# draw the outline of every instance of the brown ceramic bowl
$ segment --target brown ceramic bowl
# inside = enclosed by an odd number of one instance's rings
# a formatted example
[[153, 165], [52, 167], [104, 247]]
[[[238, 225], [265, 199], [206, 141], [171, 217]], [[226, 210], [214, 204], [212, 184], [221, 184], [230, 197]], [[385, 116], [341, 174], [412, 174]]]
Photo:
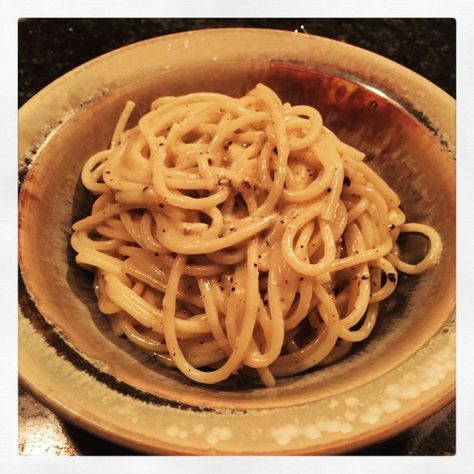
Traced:
[[[23, 181], [20, 199], [19, 242], [21, 272], [24, 285], [20, 292], [20, 375], [22, 383], [41, 400], [69, 420], [107, 439], [149, 453], [229, 454], [289, 454], [345, 452], [390, 437], [434, 413], [454, 398], [455, 342], [453, 316], [455, 296], [455, 241], [454, 100], [422, 77], [382, 57], [348, 45], [313, 36], [269, 30], [231, 29], [198, 31], [144, 41], [106, 54], [68, 73], [37, 94], [20, 111], [20, 164]], [[244, 94], [258, 82], [264, 82], [292, 104], [309, 104], [320, 109], [327, 126], [345, 141], [367, 153], [368, 161], [400, 195], [408, 219], [433, 225], [443, 237], [444, 249], [440, 265], [420, 276], [402, 278], [396, 293], [386, 304], [373, 335], [341, 362], [279, 381], [274, 389], [235, 379], [210, 387], [189, 382], [178, 371], [160, 366], [112, 332], [107, 319], [98, 312], [89, 274], [75, 264], [69, 241], [72, 223], [90, 211], [91, 198], [80, 183], [80, 171], [88, 155], [107, 146], [117, 117], [127, 98], [138, 103], [132, 121], [145, 112], [154, 98], [164, 94], [176, 95], [197, 91], [215, 91], [237, 96]], [[414, 238], [405, 242], [405, 250], [416, 257], [425, 243]]]

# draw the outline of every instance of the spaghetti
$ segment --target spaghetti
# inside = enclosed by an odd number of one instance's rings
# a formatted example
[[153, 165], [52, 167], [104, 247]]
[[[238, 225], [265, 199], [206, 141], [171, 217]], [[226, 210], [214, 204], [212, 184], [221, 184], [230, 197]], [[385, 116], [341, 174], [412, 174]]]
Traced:
[[[254, 369], [266, 386], [274, 386], [276, 377], [296, 374], [314, 366], [334, 362], [349, 352], [353, 343], [367, 339], [376, 322], [379, 304], [397, 288], [397, 270], [415, 275], [437, 264], [442, 246], [438, 233], [427, 225], [406, 223], [397, 194], [363, 161], [364, 154], [344, 143], [324, 126], [320, 115], [313, 107], [284, 104], [272, 90], [261, 84], [240, 99], [212, 92], [158, 98], [134, 128], [124, 129], [135, 104], [128, 101], [115, 129], [110, 148], [90, 156], [82, 171], [83, 185], [97, 196], [91, 215], [75, 223], [71, 243], [77, 253], [76, 262], [96, 272], [95, 288], [100, 311], [108, 316], [115, 331], [198, 383], [214, 384], [227, 379], [230, 375]], [[403, 232], [421, 233], [430, 240], [430, 250], [418, 265], [402, 262], [396, 242]]]

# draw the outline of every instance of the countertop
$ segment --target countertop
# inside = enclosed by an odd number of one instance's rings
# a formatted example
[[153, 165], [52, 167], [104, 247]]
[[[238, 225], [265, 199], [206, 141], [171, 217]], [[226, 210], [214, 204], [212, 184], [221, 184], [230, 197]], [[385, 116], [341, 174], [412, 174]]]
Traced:
[[[19, 19], [19, 46], [18, 77], [19, 83], [18, 102], [20, 106], [50, 82], [71, 69], [101, 54], [131, 43], [161, 35], [196, 29], [222, 27], [261, 27], [304, 32], [335, 39], [370, 50], [389, 58], [413, 70], [431, 81], [455, 98], [456, 91], [456, 24], [454, 19], [320, 19], [294, 18], [224, 19], [220, 18], [208, 19], [190, 18], [186, 19], [165, 18], [161, 19]], [[76, 455], [134, 455], [134, 452], [98, 438], [59, 418], [19, 386], [19, 453], [24, 455], [33, 454]], [[353, 455], [455, 455], [455, 404], [452, 403], [436, 415], [410, 430], [389, 441], [358, 451]]]

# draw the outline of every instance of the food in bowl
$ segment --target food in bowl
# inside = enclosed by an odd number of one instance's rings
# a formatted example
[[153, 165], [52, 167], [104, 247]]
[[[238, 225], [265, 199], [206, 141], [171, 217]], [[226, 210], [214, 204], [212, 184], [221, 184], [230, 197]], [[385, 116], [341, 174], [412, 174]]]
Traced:
[[[96, 272], [95, 288], [100, 310], [109, 317], [115, 332], [149, 352], [166, 365], [176, 366], [186, 377], [203, 384], [216, 384], [236, 373], [256, 372], [265, 386], [274, 386], [278, 377], [297, 374], [315, 366], [328, 364], [343, 358], [355, 343], [367, 339], [376, 323], [379, 304], [396, 290], [398, 271], [416, 275], [437, 264], [443, 246], [438, 232], [428, 225], [407, 222], [398, 195], [364, 161], [364, 154], [340, 140], [323, 125], [321, 115], [313, 106], [284, 104], [274, 91], [261, 83], [240, 99], [217, 93], [193, 93], [176, 97], [159, 97], [134, 128], [126, 130], [126, 124], [135, 104], [129, 100], [119, 118], [109, 148], [92, 155], [82, 169], [82, 183], [97, 196], [90, 215], [74, 224], [71, 241], [78, 263]], [[421, 233], [430, 240], [430, 249], [418, 264], [404, 262], [396, 242], [401, 233]]]

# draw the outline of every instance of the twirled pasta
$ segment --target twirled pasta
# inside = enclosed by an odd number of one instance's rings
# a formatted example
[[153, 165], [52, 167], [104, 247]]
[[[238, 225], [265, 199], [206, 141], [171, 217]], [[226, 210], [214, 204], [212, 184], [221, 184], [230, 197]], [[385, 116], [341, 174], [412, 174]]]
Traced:
[[[198, 383], [215, 384], [247, 367], [256, 370], [266, 387], [274, 385], [276, 377], [296, 374], [314, 366], [334, 362], [349, 352], [353, 343], [367, 338], [376, 323], [379, 303], [396, 289], [397, 269], [410, 274], [420, 273], [437, 263], [443, 246], [436, 231], [427, 225], [406, 223], [397, 194], [363, 161], [364, 154], [344, 143], [323, 126], [320, 114], [313, 107], [284, 104], [272, 90], [261, 84], [240, 99], [214, 93], [200, 93], [157, 99], [135, 128], [123, 131], [135, 104], [128, 102], [116, 126], [110, 148], [90, 156], [83, 169], [82, 182], [97, 196], [91, 215], [74, 224], [71, 244], [77, 253], [76, 262], [96, 272], [95, 287], [100, 310], [109, 317], [115, 331]], [[402, 262], [395, 242], [401, 232], [417, 232], [429, 238], [431, 246], [424, 260], [415, 265]]]

